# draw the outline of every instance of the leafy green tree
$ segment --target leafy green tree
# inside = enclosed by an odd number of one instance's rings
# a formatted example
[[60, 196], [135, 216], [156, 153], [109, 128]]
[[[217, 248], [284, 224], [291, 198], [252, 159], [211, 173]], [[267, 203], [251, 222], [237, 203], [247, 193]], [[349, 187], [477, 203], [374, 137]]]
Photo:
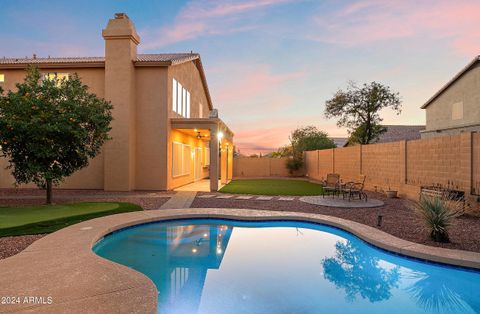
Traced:
[[326, 101], [326, 108], [324, 114], [326, 118], [338, 118], [337, 125], [340, 127], [347, 127], [351, 136], [349, 142], [364, 144], [368, 144], [376, 141], [381, 134], [387, 130], [379, 124], [384, 120], [379, 116], [382, 109], [390, 108], [400, 115], [401, 109], [401, 101], [398, 93], [391, 91], [389, 87], [376, 82], [372, 82], [359, 87], [354, 83], [350, 82], [346, 90], [340, 90], [335, 93], [334, 97]]
[[282, 151], [286, 156], [291, 157], [286, 161], [286, 166], [291, 174], [301, 169], [303, 165], [303, 151], [326, 149], [336, 147], [335, 143], [328, 136], [328, 134], [318, 129], [314, 126], [307, 126], [295, 129], [289, 137], [290, 142], [290, 146], [284, 147]]
[[336, 146], [332, 139], [329, 138], [327, 133], [317, 129], [315, 126], [307, 126], [296, 129], [292, 132], [289, 138], [290, 139], [293, 155], [302, 155], [304, 151], [317, 150], [335, 148]]
[[271, 153], [271, 157], [274, 158], [288, 157], [293, 155], [291, 145], [286, 145], [281, 147], [276, 151]]
[[94, 157], [100, 152], [103, 145], [109, 138], [110, 124], [112, 120], [111, 111], [112, 107], [110, 103], [88, 92], [88, 87], [83, 85], [78, 75], [74, 74], [69, 79], [44, 78], [37, 68], [29, 67], [24, 82], [16, 85], [17, 91], [0, 92], [0, 144], [3, 155], [8, 159], [10, 168], [17, 184], [33, 182], [41, 188], [46, 189], [46, 203], [52, 203], [52, 185], [57, 185], [66, 177], [70, 176], [76, 171], [88, 165], [89, 159]]

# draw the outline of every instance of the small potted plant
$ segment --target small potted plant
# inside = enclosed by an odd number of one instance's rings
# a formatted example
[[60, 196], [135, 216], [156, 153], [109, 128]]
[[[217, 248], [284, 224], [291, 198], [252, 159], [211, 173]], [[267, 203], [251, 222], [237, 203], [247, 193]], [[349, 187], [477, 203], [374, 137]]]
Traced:
[[392, 190], [390, 186], [389, 182], [387, 179], [388, 188], [385, 192], [387, 197], [390, 198], [397, 198], [398, 191], [396, 190]]

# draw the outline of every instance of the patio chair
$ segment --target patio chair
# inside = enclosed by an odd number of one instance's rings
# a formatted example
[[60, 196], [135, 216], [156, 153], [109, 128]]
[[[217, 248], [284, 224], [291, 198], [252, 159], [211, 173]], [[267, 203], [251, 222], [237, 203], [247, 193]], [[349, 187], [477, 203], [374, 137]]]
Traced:
[[342, 187], [342, 192], [344, 200], [347, 195], [348, 197], [348, 201], [351, 201], [357, 194], [360, 200], [362, 200], [362, 197], [366, 202], [368, 201], [368, 197], [366, 193], [364, 192], [364, 188], [366, 177], [365, 175], [360, 175], [359, 177], [359, 181], [357, 182], [349, 182], [345, 183]]
[[333, 193], [334, 198], [336, 194], [340, 192], [340, 174], [331, 173], [327, 175], [327, 179], [322, 182], [323, 190], [324, 190], [323, 197], [325, 197], [326, 192], [330, 192]]

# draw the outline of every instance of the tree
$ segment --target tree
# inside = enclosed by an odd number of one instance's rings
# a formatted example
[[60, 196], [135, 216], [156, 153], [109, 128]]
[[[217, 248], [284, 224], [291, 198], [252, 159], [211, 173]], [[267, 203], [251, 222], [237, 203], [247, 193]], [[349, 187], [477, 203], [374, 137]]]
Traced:
[[95, 157], [100, 151], [104, 143], [109, 139], [108, 135], [112, 118], [111, 111], [112, 107], [110, 103], [88, 92], [88, 87], [84, 85], [76, 73], [67, 79], [60, 79], [48, 77], [43, 77], [37, 68], [29, 67], [24, 82], [16, 85], [17, 91], [0, 92], [0, 144], [3, 155], [8, 159], [10, 168], [17, 184], [33, 182], [39, 187], [46, 189], [46, 200], [49, 205], [52, 200], [52, 185], [58, 185], [64, 178], [69, 176], [78, 170], [88, 165], [89, 159]]
[[285, 145], [277, 149], [277, 151], [271, 153], [271, 157], [274, 158], [288, 157], [293, 155], [292, 150], [292, 146], [290, 145]]
[[289, 157], [290, 157], [287, 161], [286, 166], [289, 170], [290, 174], [292, 174], [296, 171], [300, 170], [303, 165], [303, 151], [314, 150], [333, 148], [336, 147], [335, 143], [329, 138], [327, 133], [319, 130], [314, 126], [308, 126], [299, 128], [293, 131], [289, 137], [290, 143], [290, 149], [285, 152], [290, 153]]
[[289, 138], [294, 156], [297, 154], [302, 155], [304, 151], [317, 150], [335, 148], [336, 146], [332, 139], [328, 138], [328, 134], [327, 133], [317, 129], [315, 126], [308, 126], [304, 127], [298, 128], [292, 132]]
[[380, 116], [380, 110], [387, 108], [391, 108], [399, 115], [401, 111], [401, 101], [398, 93], [391, 91], [389, 87], [376, 82], [364, 84], [361, 88], [351, 81], [346, 91], [342, 90], [337, 91], [332, 99], [326, 101], [325, 118], [339, 118], [337, 125], [340, 127], [347, 127], [351, 136], [349, 142], [353, 142], [361, 144], [366, 144], [374, 142], [386, 129], [379, 124], [383, 120]]

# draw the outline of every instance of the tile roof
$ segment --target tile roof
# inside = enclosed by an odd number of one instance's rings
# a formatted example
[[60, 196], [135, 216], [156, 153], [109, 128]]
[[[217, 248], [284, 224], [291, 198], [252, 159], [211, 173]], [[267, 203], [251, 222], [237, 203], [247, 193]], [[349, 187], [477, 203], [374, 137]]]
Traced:
[[181, 63], [194, 60], [200, 58], [199, 54], [195, 53], [166, 53], [164, 54], [138, 54], [137, 56], [137, 60], [135, 61], [146, 62], [170, 62], [173, 64]]
[[[105, 61], [105, 57], [68, 57], [28, 58], [4, 58], [0, 58], [0, 65], [44, 64], [63, 63], [67, 64], [74, 63], [80, 63], [84, 64], [89, 63], [101, 63]], [[194, 60], [199, 58], [199, 54], [195, 53], [166, 53], [162, 54], [138, 54], [135, 62], [155, 62], [173, 64], [177, 64]]]
[[36, 64], [59, 63], [83, 63], [100, 62], [104, 62], [104, 57], [72, 57], [36, 58], [7, 58], [3, 57], [5, 58], [0, 58], [0, 65], [21, 64]]
[[425, 125], [384, 125], [387, 129], [387, 131], [380, 135], [379, 139], [376, 143], [384, 143], [397, 141], [408, 140], [413, 140], [420, 139], [420, 131], [425, 130]]

